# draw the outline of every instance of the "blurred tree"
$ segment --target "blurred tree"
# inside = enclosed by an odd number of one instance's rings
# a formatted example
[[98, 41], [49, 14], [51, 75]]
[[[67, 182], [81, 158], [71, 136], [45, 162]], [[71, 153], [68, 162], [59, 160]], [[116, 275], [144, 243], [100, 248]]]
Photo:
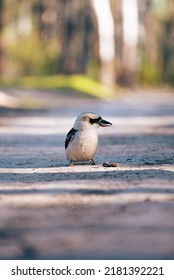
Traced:
[[[137, 71], [140, 82], [152, 84], [156, 84], [162, 81], [174, 84], [174, 9], [173, 0], [123, 0], [119, 1], [111, 0], [89, 0], [85, 1], [79, 0], [0, 0], [0, 72], [9, 77], [14, 77], [18, 75], [37, 75], [62, 73], [67, 74], [72, 74], [79, 73], [86, 74], [93, 78], [99, 78], [101, 82], [108, 85], [112, 85], [118, 82], [119, 84], [128, 86], [135, 82]], [[2, 40], [2, 31], [3, 33], [3, 43]]]
[[122, 84], [120, 85], [124, 84], [123, 72], [122, 65], [123, 47], [122, 28], [122, 1], [120, 1], [110, 0], [110, 3], [113, 17], [114, 25], [114, 36], [115, 46], [114, 69], [115, 73], [114, 74], [115, 79], [115, 83]]
[[163, 27], [161, 50], [163, 59], [162, 62], [163, 69], [162, 76], [165, 82], [169, 83], [173, 85], [174, 85], [174, 9], [173, 0], [166, 0], [165, 5], [165, 7], [163, 2], [164, 9], [163, 12], [161, 11], [158, 12], [158, 17], [160, 17], [162, 21]]
[[156, 9], [153, 0], [139, 0], [140, 16], [140, 31], [141, 29], [139, 44], [139, 53], [140, 57], [139, 68], [139, 73], [140, 81], [144, 83], [155, 84], [159, 82], [161, 76], [162, 70], [162, 59], [161, 48], [160, 44], [162, 33], [162, 26], [160, 21], [156, 14]]
[[130, 5], [130, 1], [128, 0], [122, 0], [122, 16], [123, 48], [123, 54], [122, 58], [123, 68], [123, 72], [124, 78], [122, 78], [123, 82], [123, 84], [128, 85], [130, 85], [135, 82], [137, 67], [138, 50], [139, 30], [139, 12], [138, 1], [136, 0], [131, 0], [131, 7]]
[[31, 2], [29, 1], [24, 0], [20, 0], [20, 4], [18, 13], [17, 26], [17, 30], [18, 36], [26, 36], [32, 32], [32, 17]]
[[89, 57], [89, 38], [92, 27], [92, 22], [89, 3], [88, 1], [72, 0], [61, 0], [58, 1], [57, 10], [58, 16], [57, 14], [59, 24], [58, 25], [58, 34], [61, 46], [61, 55], [58, 60], [58, 70], [66, 74], [81, 73], [86, 73], [87, 64]]
[[43, 0], [37, 0], [33, 2], [32, 8], [33, 20], [36, 31], [37, 29], [38, 35], [41, 39], [42, 35], [42, 15], [44, 8], [43, 4]]
[[114, 65], [115, 53], [115, 36], [114, 38], [115, 33], [114, 20], [111, 9], [110, 2], [109, 0], [92, 0], [92, 6], [95, 12], [96, 18], [97, 18], [98, 28], [99, 46], [100, 68], [100, 79], [103, 84], [109, 85], [111, 86], [115, 84], [115, 69]]
[[163, 56], [163, 77], [164, 81], [165, 81], [174, 85], [174, 20], [169, 20], [164, 23], [164, 35], [162, 44]]
[[3, 0], [0, 0], [0, 74], [4, 73], [3, 72], [3, 53], [2, 38], [3, 22]]
[[36, 1], [33, 6], [34, 18], [35, 24], [38, 31], [39, 35], [41, 39], [49, 39], [57, 36], [57, 18], [58, 14], [57, 12], [57, 8], [59, 5], [59, 1], [53, 0], [34, 0]]

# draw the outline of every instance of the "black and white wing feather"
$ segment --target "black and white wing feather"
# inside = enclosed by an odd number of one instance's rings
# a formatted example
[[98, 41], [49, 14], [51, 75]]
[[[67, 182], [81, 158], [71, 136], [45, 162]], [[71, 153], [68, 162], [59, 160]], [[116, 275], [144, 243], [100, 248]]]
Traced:
[[77, 131], [76, 129], [72, 128], [68, 133], [65, 140], [65, 148], [66, 150], [70, 142], [71, 143], [73, 141], [75, 134]]

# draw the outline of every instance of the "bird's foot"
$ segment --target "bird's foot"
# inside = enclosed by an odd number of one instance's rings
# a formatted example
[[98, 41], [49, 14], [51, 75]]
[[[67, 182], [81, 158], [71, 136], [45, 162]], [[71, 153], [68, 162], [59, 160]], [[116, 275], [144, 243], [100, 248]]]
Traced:
[[91, 163], [92, 165], [96, 165], [96, 164], [92, 158]]
[[69, 166], [73, 166], [75, 165], [71, 162], [66, 166], [71, 167]]

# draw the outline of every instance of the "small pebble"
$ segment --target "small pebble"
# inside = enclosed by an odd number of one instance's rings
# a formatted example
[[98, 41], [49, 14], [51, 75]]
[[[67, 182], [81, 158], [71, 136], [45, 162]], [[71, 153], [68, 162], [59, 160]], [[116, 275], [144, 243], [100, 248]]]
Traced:
[[119, 164], [114, 162], [104, 162], [103, 165], [105, 167], [119, 167]]

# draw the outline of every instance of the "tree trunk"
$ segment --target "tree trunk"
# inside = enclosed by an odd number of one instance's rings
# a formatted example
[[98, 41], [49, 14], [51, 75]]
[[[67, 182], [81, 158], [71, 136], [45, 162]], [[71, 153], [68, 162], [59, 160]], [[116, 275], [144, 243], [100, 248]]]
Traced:
[[100, 65], [101, 69], [100, 74], [100, 79], [102, 83], [110, 86], [114, 85], [115, 81], [115, 72], [114, 65], [115, 51], [114, 26], [114, 22], [112, 14], [109, 0], [92, 0], [92, 4], [97, 20], [98, 25], [99, 45], [99, 49]]
[[86, 71], [88, 61], [89, 49], [89, 35], [91, 31], [92, 20], [91, 19], [90, 8], [88, 2], [84, 1], [76, 0], [67, 0], [69, 1], [64, 0], [59, 2], [58, 9], [59, 31], [58, 29], [59, 42], [61, 42], [61, 56], [58, 61], [58, 72], [63, 72], [64, 74], [85, 73]]
[[0, 74], [4, 73], [3, 72], [4, 64], [3, 57], [3, 53], [2, 40], [2, 36], [3, 20], [3, 0], [0, 0]]
[[123, 62], [122, 60], [123, 66], [123, 71], [122, 75], [125, 77], [123, 79], [124, 83], [129, 85], [134, 82], [135, 78], [136, 71], [137, 65], [137, 55], [139, 31], [138, 7], [138, 3], [137, 0], [122, 0], [122, 13], [123, 35], [123, 57], [122, 55]]

